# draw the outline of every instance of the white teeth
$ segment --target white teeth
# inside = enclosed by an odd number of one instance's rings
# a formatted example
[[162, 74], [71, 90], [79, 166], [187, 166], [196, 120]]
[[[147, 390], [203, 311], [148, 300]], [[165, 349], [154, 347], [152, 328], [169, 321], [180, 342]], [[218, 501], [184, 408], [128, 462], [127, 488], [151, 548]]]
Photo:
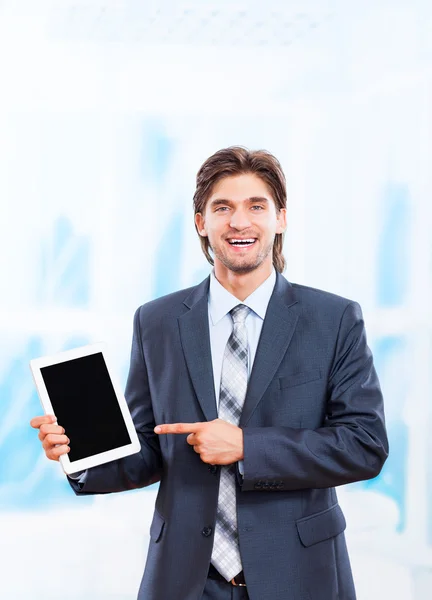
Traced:
[[228, 242], [232, 244], [235, 243], [240, 243], [244, 244], [249, 243], [247, 244], [254, 243], [255, 239], [232, 239]]

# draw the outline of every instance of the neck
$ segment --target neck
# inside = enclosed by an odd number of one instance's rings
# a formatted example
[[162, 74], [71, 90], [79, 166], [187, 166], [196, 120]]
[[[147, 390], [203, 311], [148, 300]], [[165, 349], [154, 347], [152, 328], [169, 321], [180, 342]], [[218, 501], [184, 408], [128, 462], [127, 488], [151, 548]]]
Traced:
[[243, 301], [255, 291], [271, 274], [273, 267], [272, 263], [261, 265], [251, 272], [245, 273], [237, 273], [229, 270], [219, 261], [215, 260], [215, 277], [223, 287], [239, 300]]

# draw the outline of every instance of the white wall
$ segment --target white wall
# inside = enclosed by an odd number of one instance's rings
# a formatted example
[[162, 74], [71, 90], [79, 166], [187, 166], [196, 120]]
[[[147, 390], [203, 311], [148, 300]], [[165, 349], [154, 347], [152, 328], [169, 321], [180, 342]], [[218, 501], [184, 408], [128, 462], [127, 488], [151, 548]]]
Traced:
[[432, 448], [428, 433], [432, 424], [431, 345], [431, 141], [432, 6], [425, 1], [281, 2], [235, 4], [226, 2], [153, 3], [123, 2], [30, 2], [7, 0], [0, 4], [0, 353], [0, 531], [1, 597], [13, 600], [63, 597], [78, 600], [131, 600], [136, 596], [145, 558], [155, 488], [109, 497], [75, 498], [58, 466], [45, 460], [29, 420], [41, 411], [27, 363], [32, 358], [101, 339], [108, 341], [123, 384], [127, 374], [133, 310], [147, 300], [201, 280], [208, 272], [193, 226], [191, 205], [197, 168], [215, 149], [234, 144], [271, 150], [281, 161], [289, 184], [289, 226], [285, 246], [288, 279], [344, 295], [360, 302], [385, 395], [391, 454], [379, 478], [339, 490], [348, 523], [347, 536], [360, 600], [428, 600], [432, 585]]

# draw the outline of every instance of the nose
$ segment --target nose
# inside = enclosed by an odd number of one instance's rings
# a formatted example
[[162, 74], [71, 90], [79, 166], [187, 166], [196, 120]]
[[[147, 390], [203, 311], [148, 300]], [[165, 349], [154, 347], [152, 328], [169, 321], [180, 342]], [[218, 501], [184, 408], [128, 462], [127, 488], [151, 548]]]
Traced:
[[246, 229], [251, 226], [251, 222], [250, 217], [248, 211], [241, 208], [238, 208], [232, 212], [230, 224], [231, 228], [238, 230]]

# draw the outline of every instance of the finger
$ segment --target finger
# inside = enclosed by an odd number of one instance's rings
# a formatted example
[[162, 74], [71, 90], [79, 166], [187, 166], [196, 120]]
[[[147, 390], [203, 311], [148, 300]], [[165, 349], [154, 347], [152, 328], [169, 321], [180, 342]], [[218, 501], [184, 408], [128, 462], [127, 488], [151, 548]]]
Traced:
[[197, 443], [196, 433], [192, 433], [187, 436], [186, 440], [188, 444], [193, 446], [193, 445]]
[[48, 450], [53, 447], [57, 445], [67, 445], [71, 442], [70, 441], [68, 437], [64, 435], [48, 434], [45, 438], [42, 444], [43, 448], [46, 450]]
[[70, 447], [66, 445], [62, 445], [53, 448], [50, 450], [46, 452], [46, 456], [51, 460], [53, 460], [58, 461], [60, 456], [66, 454], [70, 452]]
[[50, 424], [55, 423], [56, 419], [57, 418], [53, 415], [46, 415], [42, 416], [38, 416], [31, 419], [30, 424], [32, 428], [38, 429], [43, 424]]
[[194, 451], [199, 454], [200, 454], [200, 449], [198, 445], [194, 445], [196, 446], [193, 446]]
[[154, 430], [156, 434], [167, 434], [169, 433], [174, 434], [195, 433], [201, 429], [204, 423], [196, 422], [198, 423], [187, 423], [165, 424], [156, 426]]
[[44, 424], [40, 426], [38, 438], [42, 441], [45, 439], [46, 435], [51, 434], [65, 434], [65, 432], [64, 428], [58, 425], [46, 424]]

